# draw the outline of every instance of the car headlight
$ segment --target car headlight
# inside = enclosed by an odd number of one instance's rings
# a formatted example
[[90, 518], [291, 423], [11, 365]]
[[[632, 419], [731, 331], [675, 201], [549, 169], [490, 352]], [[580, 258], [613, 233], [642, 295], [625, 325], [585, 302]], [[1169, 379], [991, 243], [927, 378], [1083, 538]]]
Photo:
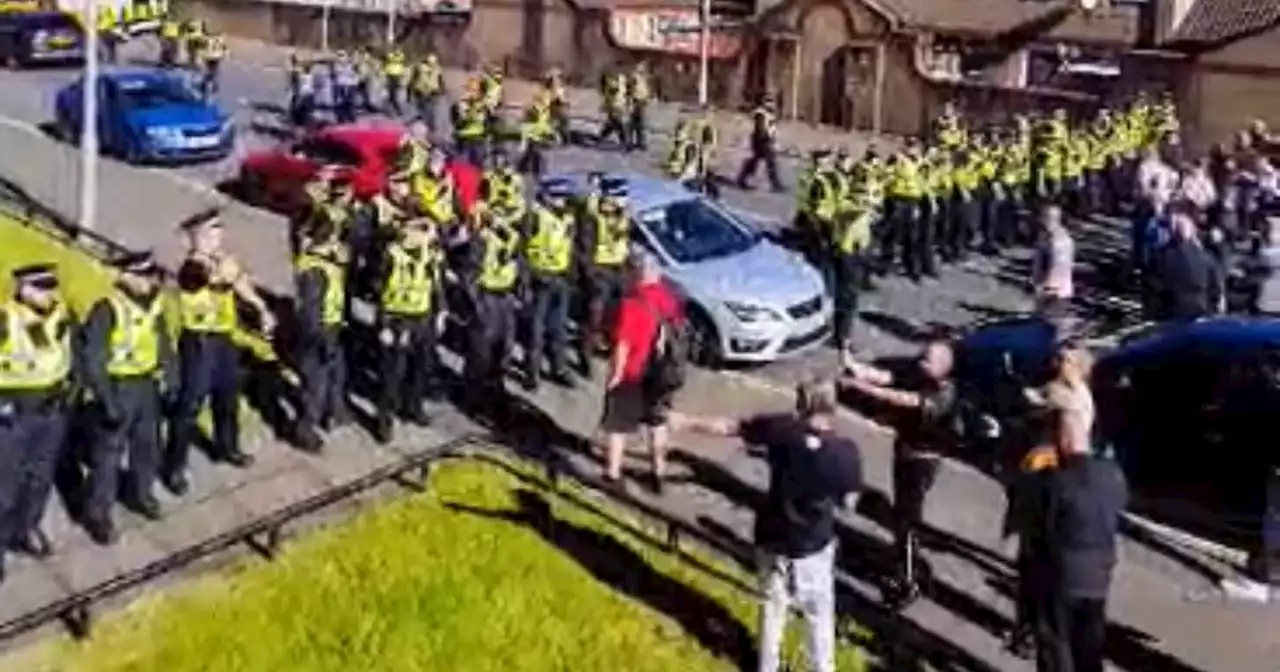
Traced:
[[180, 130], [169, 127], [146, 127], [146, 133], [149, 138], [156, 141], [166, 143], [172, 143], [182, 140], [182, 134]]
[[749, 323], [779, 321], [782, 319], [778, 312], [766, 307], [729, 301], [724, 302], [725, 307], [739, 322]]

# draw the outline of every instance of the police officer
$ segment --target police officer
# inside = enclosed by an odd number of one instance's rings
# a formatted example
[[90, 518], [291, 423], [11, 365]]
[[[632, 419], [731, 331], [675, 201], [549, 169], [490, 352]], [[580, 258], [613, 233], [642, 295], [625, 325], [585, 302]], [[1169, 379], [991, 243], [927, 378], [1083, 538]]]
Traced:
[[962, 149], [955, 153], [953, 176], [953, 192], [950, 212], [951, 222], [950, 233], [946, 241], [948, 259], [955, 260], [964, 260], [969, 254], [973, 241], [981, 228], [982, 220], [982, 159], [978, 149]]
[[304, 192], [308, 198], [309, 204], [303, 219], [299, 221], [292, 239], [295, 254], [308, 246], [309, 242], [317, 236], [315, 229], [322, 224], [330, 225], [335, 236], [345, 240], [352, 226], [356, 209], [355, 194], [350, 175], [343, 172], [340, 166], [323, 166], [313, 180], [304, 185]]
[[698, 146], [696, 125], [691, 117], [687, 117], [680, 120], [677, 124], [673, 135], [671, 148], [664, 166], [666, 174], [669, 178], [683, 183], [688, 187], [697, 179]]
[[458, 214], [457, 191], [452, 175], [446, 170], [446, 157], [443, 151], [435, 148], [429, 152], [426, 169], [414, 175], [412, 185], [417, 204], [417, 211], [428, 218], [440, 231], [448, 231], [458, 224]]
[[559, 141], [566, 143], [571, 141], [569, 125], [569, 117], [570, 105], [567, 90], [564, 84], [562, 71], [558, 68], [551, 68], [545, 75], [542, 85], [542, 89], [550, 100], [551, 112]]
[[626, 210], [627, 184], [623, 180], [605, 177], [601, 181], [601, 191], [598, 204], [594, 209], [588, 208], [587, 215], [579, 229], [579, 256], [587, 303], [586, 327], [579, 345], [580, 366], [585, 377], [591, 375], [593, 354], [604, 350], [608, 345], [608, 329], [624, 286], [625, 268], [630, 246], [630, 228]]
[[100, 39], [103, 48], [104, 58], [108, 63], [114, 63], [117, 59], [118, 46], [127, 39], [123, 17], [117, 17], [114, 8], [109, 5], [103, 5], [99, 7], [98, 22], [98, 27]]
[[257, 315], [263, 332], [270, 335], [275, 329], [275, 319], [245, 271], [222, 247], [222, 226], [217, 210], [210, 210], [189, 218], [180, 226], [189, 236], [189, 252], [177, 275], [181, 321], [178, 349], [181, 383], [171, 421], [168, 447], [162, 463], [161, 478], [164, 486], [176, 495], [185, 494], [189, 486], [186, 470], [190, 447], [197, 435], [197, 418], [206, 401], [210, 404], [213, 428], [212, 458], [239, 467], [251, 466], [253, 458], [239, 449], [239, 354], [232, 337], [238, 326], [237, 298], [249, 305]]
[[484, 172], [480, 187], [480, 199], [486, 207], [492, 207], [510, 214], [518, 220], [523, 218], [526, 210], [524, 179], [512, 166], [509, 156], [503, 148], [497, 147], [492, 152], [490, 169]]
[[455, 143], [458, 153], [479, 169], [484, 167], [487, 157], [490, 116], [482, 98], [478, 80], [469, 80], [464, 94], [455, 104], [452, 116]]
[[603, 144], [612, 136], [616, 135], [619, 144], [625, 151], [629, 151], [631, 146], [628, 136], [627, 124], [630, 118], [628, 82], [628, 78], [622, 73], [613, 72], [604, 74], [601, 85], [602, 112], [605, 118], [597, 138], [597, 144]]
[[185, 47], [187, 63], [197, 67], [201, 64], [200, 54], [205, 45], [208, 35], [203, 21], [196, 19], [188, 21], [183, 31], [182, 38]]
[[[925, 197], [925, 185], [919, 141], [913, 138], [908, 140], [905, 150], [895, 156], [889, 169], [890, 174], [887, 191], [890, 205], [888, 238], [899, 246], [902, 264], [909, 276], [917, 280], [920, 272], [916, 248], [918, 241], [918, 229], [923, 221], [923, 201]], [[885, 247], [888, 256], [884, 260], [886, 268], [892, 265], [893, 245]]]
[[718, 145], [718, 137], [708, 106], [700, 106], [699, 114], [694, 123], [694, 136], [697, 146], [696, 175], [696, 190], [714, 199], [720, 199], [719, 185], [719, 178], [715, 171], [714, 162], [715, 151]]
[[[833, 157], [830, 148], [821, 148], [811, 152], [809, 165], [802, 171], [798, 181], [796, 214], [793, 226], [797, 233], [798, 243], [802, 252], [810, 263], [820, 268], [824, 262], [825, 238], [825, 230], [816, 211], [829, 197], [826, 190], [831, 186], [824, 183], [830, 178], [829, 172], [833, 169]], [[820, 180], [825, 184], [819, 185]]]
[[384, 55], [382, 69], [388, 112], [396, 117], [403, 116], [402, 98], [408, 73], [405, 53], [398, 47], [390, 45]]
[[353, 57], [353, 61], [359, 80], [357, 91], [357, 107], [368, 114], [376, 111], [373, 103], [372, 86], [377, 74], [378, 68], [377, 60], [367, 48], [361, 47], [356, 49]]
[[767, 176], [774, 192], [785, 191], [779, 176], [777, 161], [776, 142], [777, 131], [775, 102], [772, 95], [765, 95], [761, 102], [752, 112], [752, 130], [750, 138], [750, 155], [743, 163], [737, 179], [738, 186], [743, 189], [752, 189], [750, 182], [762, 162], [765, 167]]
[[876, 210], [865, 191], [858, 189], [848, 195], [845, 207], [834, 223], [831, 246], [834, 256], [831, 265], [834, 303], [833, 332], [836, 348], [847, 351], [852, 351], [854, 325], [858, 314], [859, 294], [863, 287], [866, 272], [865, 253], [871, 242], [873, 223], [876, 217]]
[[539, 202], [531, 211], [524, 236], [526, 247], [525, 255], [530, 275], [529, 299], [525, 305], [529, 339], [525, 351], [525, 387], [531, 391], [538, 389], [544, 353], [550, 363], [551, 379], [558, 384], [568, 386], [572, 384], [567, 367], [567, 323], [572, 284], [573, 250], [576, 237], [576, 216], [568, 201], [570, 193], [569, 185], [561, 180], [541, 184]]
[[968, 139], [958, 111], [953, 102], [947, 102], [944, 106], [942, 112], [935, 120], [933, 143], [941, 149], [952, 151], [957, 150], [967, 143]]
[[332, 223], [326, 222], [318, 225], [313, 238], [295, 261], [295, 279], [297, 312], [298, 362], [303, 397], [296, 429], [297, 446], [306, 452], [319, 453], [323, 444], [318, 428], [330, 429], [346, 424], [348, 416], [346, 397], [347, 375], [343, 343], [347, 302], [345, 295], [348, 285], [345, 275], [348, 253]]
[[357, 120], [361, 106], [360, 96], [361, 76], [356, 64], [346, 52], [340, 51], [335, 54], [335, 58], [332, 65], [332, 71], [334, 98], [334, 113], [337, 123], [350, 123]]
[[68, 427], [67, 409], [73, 374], [72, 320], [58, 292], [58, 281], [52, 264], [35, 264], [16, 269], [12, 274], [15, 293], [0, 309], [0, 448], [0, 543], [0, 582], [4, 577], [4, 554], [12, 549], [38, 558], [51, 554], [50, 542], [39, 527], [52, 489], [56, 465], [62, 451]]
[[480, 80], [481, 88], [481, 97], [486, 110], [492, 118], [497, 114], [502, 106], [504, 95], [504, 75], [501, 66], [495, 63], [486, 69]]
[[160, 54], [159, 59], [161, 67], [170, 68], [177, 66], [182, 34], [182, 25], [172, 17], [165, 17], [160, 26], [159, 31]]
[[443, 73], [436, 54], [428, 54], [423, 60], [414, 66], [409, 82], [412, 100], [418, 114], [418, 118], [424, 121], [431, 132], [435, 131], [437, 124], [437, 110], [439, 101], [444, 92]]
[[132, 509], [155, 521], [162, 512], [153, 490], [160, 459], [163, 409], [177, 388], [177, 372], [164, 313], [165, 301], [161, 291], [159, 267], [149, 253], [127, 254], [113, 264], [119, 273], [114, 292], [97, 302], [87, 315], [82, 331], [84, 380], [92, 395], [97, 429], [89, 456], [87, 492], [82, 522], [94, 542], [105, 545], [115, 542], [116, 532], [111, 510], [116, 498], [122, 457], [127, 465], [123, 502]]
[[213, 96], [219, 91], [220, 73], [221, 65], [228, 55], [228, 50], [225, 37], [220, 34], [211, 34], [205, 40], [202, 48], [199, 53], [201, 58], [200, 64], [202, 68], [201, 91], [206, 98]]
[[627, 78], [627, 87], [629, 121], [628, 125], [629, 147], [635, 150], [647, 150], [647, 108], [653, 97], [652, 80], [647, 63], [639, 62], [633, 69]]
[[470, 351], [466, 361], [467, 405], [473, 408], [482, 408], [502, 395], [507, 366], [515, 337], [516, 300], [524, 285], [522, 230], [525, 207], [513, 208], [505, 201], [493, 201], [481, 209], [478, 226], [471, 241], [463, 271], [466, 286], [470, 292], [472, 311], [470, 330]]
[[382, 348], [379, 366], [380, 386], [377, 402], [375, 438], [384, 445], [392, 440], [395, 415], [418, 426], [426, 426], [430, 420], [424, 407], [427, 397], [436, 392], [439, 365], [437, 351], [438, 325], [442, 318], [444, 297], [442, 279], [444, 257], [435, 228], [424, 218], [410, 218], [400, 224], [398, 237], [386, 248], [378, 324], [379, 342]]
[[520, 129], [522, 149], [520, 161], [520, 169], [538, 178], [544, 171], [544, 150], [556, 142], [556, 128], [550, 99], [544, 91], [535, 92], [534, 98], [526, 112], [525, 119]]

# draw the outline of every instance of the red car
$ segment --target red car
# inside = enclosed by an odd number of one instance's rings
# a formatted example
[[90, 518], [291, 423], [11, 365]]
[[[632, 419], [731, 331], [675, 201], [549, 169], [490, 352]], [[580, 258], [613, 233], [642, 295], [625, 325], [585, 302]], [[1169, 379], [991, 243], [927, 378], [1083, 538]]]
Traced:
[[[245, 200], [252, 204], [266, 207], [284, 214], [293, 214], [307, 205], [304, 187], [324, 165], [343, 165], [351, 178], [358, 197], [365, 199], [381, 192], [385, 187], [388, 173], [398, 147], [406, 132], [404, 128], [393, 126], [373, 127], [348, 124], [327, 127], [300, 141], [270, 150], [252, 153], [243, 160], [238, 185]], [[480, 170], [462, 159], [449, 160], [446, 168], [455, 181], [462, 210], [468, 214], [479, 195]]]

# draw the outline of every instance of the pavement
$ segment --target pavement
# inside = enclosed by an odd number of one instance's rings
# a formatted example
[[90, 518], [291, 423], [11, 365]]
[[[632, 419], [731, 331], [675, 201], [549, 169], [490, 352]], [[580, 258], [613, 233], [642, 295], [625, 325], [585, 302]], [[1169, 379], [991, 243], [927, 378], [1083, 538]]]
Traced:
[[[376, 450], [361, 431], [348, 430], [331, 442], [333, 449], [322, 458], [301, 457], [261, 430], [248, 440], [260, 463], [245, 473], [203, 463], [195, 464], [196, 492], [171, 506], [170, 520], [143, 527], [131, 520], [122, 546], [105, 551], [93, 548], [54, 505], [48, 522], [63, 551], [46, 563], [20, 562], [0, 604], [1, 620], [193, 541], [395, 458], [394, 451]], [[1009, 602], [997, 579], [1009, 572], [998, 530], [1004, 500], [998, 485], [962, 464], [947, 464], [929, 501], [925, 518], [940, 533], [926, 557], [936, 572], [930, 599], [911, 607], [903, 621], [878, 612], [873, 580], [850, 595], [852, 614], [898, 648], [878, 652], [888, 669], [904, 669], [901, 657], [925, 659], [934, 669], [1029, 669], [1000, 650], [996, 631], [1009, 620]], [[1124, 670], [1275, 670], [1280, 610], [1223, 601], [1205, 564], [1126, 540], [1113, 603], [1113, 663]], [[271, 146], [271, 135], [249, 132], [234, 158], [216, 164], [170, 169], [131, 168], [106, 160], [99, 165], [100, 202], [96, 218], [98, 233], [132, 248], [154, 248], [165, 262], [175, 262], [181, 251], [173, 223], [204, 206], [226, 204], [227, 243], [265, 287], [286, 296], [290, 293], [286, 227], [279, 217], [229, 201], [216, 188], [233, 177], [244, 153]], [[1016, 254], [946, 269], [941, 279], [918, 284], [890, 277], [867, 298], [858, 343], [870, 357], [911, 353], [926, 330], [937, 325], [955, 326], [1026, 312], [1025, 255]], [[76, 216], [78, 171], [74, 149], [44, 135], [39, 126], [48, 121], [55, 91], [77, 75], [54, 70], [0, 72], [0, 172], [58, 211]], [[730, 538], [749, 539], [752, 498], [766, 482], [759, 460], [732, 447], [684, 437], [686, 479], [656, 504]], [[811, 372], [832, 370], [835, 353], [820, 349], [805, 356], [763, 367], [698, 375], [679, 401], [689, 411], [739, 414], [787, 408], [789, 383]], [[283, 53], [266, 45], [233, 43], [233, 59], [224, 66], [222, 102], [246, 129], [261, 121], [283, 93]], [[594, 474], [596, 468], [576, 437], [589, 436], [599, 415], [598, 395], [548, 389], [529, 401], [544, 417], [535, 422], [567, 432], [548, 446], [570, 464]], [[558, 150], [551, 158], [553, 170], [631, 170], [656, 173], [663, 146], [645, 155], [624, 155], [581, 148]], [[891, 434], [850, 412], [840, 422], [862, 445], [871, 487], [886, 492]], [[1081, 275], [1105, 278], [1121, 236], [1114, 222], [1088, 222], [1077, 233], [1086, 251]], [[725, 199], [734, 207], [750, 211], [768, 227], [789, 221], [793, 204], [790, 196], [730, 190]], [[1101, 290], [1082, 298], [1082, 307], [1102, 332], [1132, 319], [1133, 301]], [[477, 427], [470, 420], [442, 407], [436, 429], [405, 434], [399, 449], [422, 447]], [[851, 517], [846, 556], [875, 558], [888, 533], [862, 516]], [[789, 126], [782, 141], [798, 147], [807, 142], [866, 144], [849, 135], [824, 140], [788, 140]], [[789, 157], [782, 162], [784, 181], [794, 182], [797, 163]], [[675, 114], [661, 106], [653, 115], [659, 128]], [[853, 562], [855, 573], [874, 572], [875, 563]], [[725, 170], [738, 160], [726, 142]]]

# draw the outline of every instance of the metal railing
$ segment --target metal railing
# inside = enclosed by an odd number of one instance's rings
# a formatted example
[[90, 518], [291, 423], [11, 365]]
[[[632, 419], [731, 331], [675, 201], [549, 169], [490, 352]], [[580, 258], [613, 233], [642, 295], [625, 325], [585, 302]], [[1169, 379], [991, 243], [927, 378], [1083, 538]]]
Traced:
[[663, 525], [660, 540], [577, 494], [561, 487], [565, 476], [554, 460], [546, 461], [541, 479], [512, 463], [520, 458], [500, 454], [491, 440], [479, 435], [468, 435], [412, 454], [395, 464], [377, 468], [360, 477], [328, 489], [236, 527], [26, 613], [0, 624], [0, 643], [56, 621], [64, 623], [76, 639], [90, 635], [94, 605], [205, 559], [243, 544], [268, 560], [274, 559], [287, 525], [391, 481], [419, 492], [426, 491], [433, 466], [446, 461], [473, 460], [501, 469], [527, 485], [532, 485], [586, 511], [602, 517], [646, 544], [665, 550], [696, 569], [721, 580], [747, 594], [756, 595], [757, 591], [740, 579], [710, 565], [685, 550], [683, 541], [690, 538], [700, 547], [740, 562], [745, 549], [733, 548], [689, 522], [624, 494], [608, 492], [606, 496], [612, 501]]

